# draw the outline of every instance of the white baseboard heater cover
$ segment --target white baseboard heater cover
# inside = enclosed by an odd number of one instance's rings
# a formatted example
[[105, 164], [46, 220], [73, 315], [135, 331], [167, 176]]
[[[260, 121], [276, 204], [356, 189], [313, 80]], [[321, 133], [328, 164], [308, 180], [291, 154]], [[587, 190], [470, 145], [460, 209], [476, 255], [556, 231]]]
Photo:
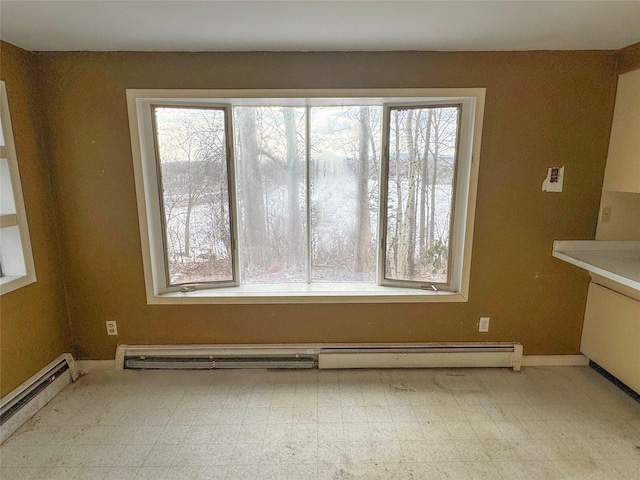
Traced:
[[439, 368], [476, 367], [509, 367], [516, 371], [521, 370], [522, 354], [522, 345], [515, 343], [453, 343], [451, 344], [432, 344], [424, 346], [414, 346], [402, 348], [378, 348], [352, 349], [345, 351], [338, 349], [327, 349], [320, 352], [319, 357], [319, 369], [365, 368]]
[[158, 345], [140, 346], [120, 345], [116, 352], [116, 368], [135, 369], [182, 369], [199, 370], [222, 369], [308, 369], [317, 367], [317, 352], [312, 348], [303, 346], [257, 345]]
[[63, 354], [49, 364], [3, 398], [0, 403], [0, 443], [2, 443], [67, 385], [78, 378], [79, 374], [72, 354]]
[[507, 367], [517, 371], [521, 369], [523, 348], [519, 343], [487, 342], [479, 343], [342, 344], [259, 345], [120, 345], [116, 351], [116, 369], [208, 369], [231, 368], [288, 368], [293, 369], [310, 368], [333, 369], [382, 368], [408, 368]]
[[185, 356], [180, 357], [152, 356], [126, 357], [125, 362], [125, 369], [180, 369], [199, 370], [222, 369], [308, 369], [317, 367], [316, 361], [313, 357], [279, 356], [270, 357], [260, 356], [228, 356], [211, 355], [203, 357]]

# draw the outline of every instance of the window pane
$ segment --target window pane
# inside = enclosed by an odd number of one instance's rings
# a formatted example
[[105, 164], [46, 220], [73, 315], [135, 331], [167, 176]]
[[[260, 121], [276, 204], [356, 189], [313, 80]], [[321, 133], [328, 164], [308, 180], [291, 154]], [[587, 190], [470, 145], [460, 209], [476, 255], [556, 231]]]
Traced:
[[355, 106], [340, 107], [315, 107], [311, 109], [310, 122], [310, 138], [311, 154], [310, 163], [312, 242], [312, 281], [326, 282], [361, 281], [373, 282], [376, 278], [376, 250], [378, 203], [378, 185], [381, 107]]
[[449, 253], [452, 218], [452, 205], [455, 170], [459, 107], [426, 107], [422, 108], [394, 108], [390, 110], [389, 169], [387, 192], [388, 197], [385, 278], [391, 279], [437, 283], [448, 283]]
[[306, 266], [307, 250], [306, 246], [305, 135], [305, 108], [269, 106], [265, 107], [234, 107], [236, 146], [236, 159], [238, 186], [240, 252], [243, 283], [278, 283], [307, 281]]
[[8, 159], [4, 158], [0, 158], [0, 215], [15, 214], [16, 210], [15, 200], [9, 167]]
[[161, 173], [162, 199], [169, 284], [227, 281], [233, 281], [231, 237], [225, 130], [225, 113], [223, 109], [154, 107], [158, 162]]
[[15, 226], [0, 228], [0, 267], [1, 276], [21, 276], [26, 275], [26, 270], [22, 245], [22, 241], [19, 228], [16, 224]]

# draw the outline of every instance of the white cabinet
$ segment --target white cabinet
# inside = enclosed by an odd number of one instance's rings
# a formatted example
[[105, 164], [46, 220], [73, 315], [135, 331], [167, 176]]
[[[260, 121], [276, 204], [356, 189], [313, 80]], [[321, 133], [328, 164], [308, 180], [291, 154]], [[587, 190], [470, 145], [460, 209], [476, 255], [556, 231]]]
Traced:
[[640, 193], [640, 69], [619, 75], [619, 78], [607, 161], [603, 188], [609, 190]]
[[581, 344], [581, 352], [585, 355], [635, 391], [640, 393], [640, 301], [631, 298], [592, 282], [589, 287]]

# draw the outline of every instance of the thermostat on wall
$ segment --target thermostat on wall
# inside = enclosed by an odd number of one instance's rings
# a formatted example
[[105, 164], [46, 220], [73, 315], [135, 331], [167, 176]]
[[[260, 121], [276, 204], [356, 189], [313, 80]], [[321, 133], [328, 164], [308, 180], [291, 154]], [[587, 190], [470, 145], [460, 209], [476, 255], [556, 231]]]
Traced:
[[563, 186], [564, 166], [560, 167], [550, 167], [546, 178], [543, 182], [542, 191], [551, 192], [562, 192]]

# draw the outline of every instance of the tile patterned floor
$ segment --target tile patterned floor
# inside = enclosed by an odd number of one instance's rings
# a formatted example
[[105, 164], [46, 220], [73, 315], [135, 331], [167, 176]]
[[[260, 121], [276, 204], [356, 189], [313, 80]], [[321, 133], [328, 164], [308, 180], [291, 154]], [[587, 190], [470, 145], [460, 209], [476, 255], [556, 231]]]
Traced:
[[62, 479], [151, 479], [305, 480], [376, 479], [502, 479], [640, 479], [640, 405], [587, 367], [559, 367], [555, 368], [528, 368], [520, 374], [503, 369], [324, 371], [210, 371], [206, 372], [112, 371], [91, 373], [68, 387], [0, 447], [0, 476], [1, 480]]

